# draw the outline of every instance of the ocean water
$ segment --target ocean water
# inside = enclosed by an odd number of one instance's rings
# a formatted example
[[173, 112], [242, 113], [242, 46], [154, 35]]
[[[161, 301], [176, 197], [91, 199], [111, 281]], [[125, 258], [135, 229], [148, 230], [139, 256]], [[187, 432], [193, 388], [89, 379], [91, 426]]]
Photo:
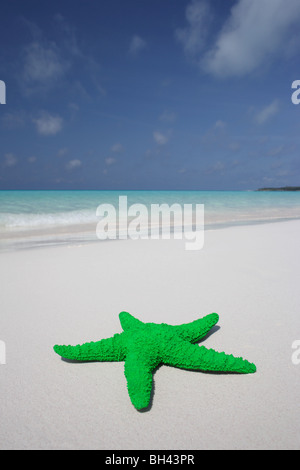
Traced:
[[0, 191], [0, 250], [3, 251], [48, 245], [78, 243], [94, 241], [99, 241], [96, 234], [96, 228], [100, 218], [97, 214], [98, 205], [109, 204], [116, 208], [117, 222], [127, 223], [126, 214], [119, 214], [119, 196], [127, 196], [127, 205], [142, 204], [150, 210], [152, 204], [179, 204], [183, 207], [187, 203], [194, 207], [198, 204], [204, 204], [204, 230], [210, 230], [235, 225], [240, 225], [281, 221], [292, 219], [300, 219], [300, 192], [215, 191]]

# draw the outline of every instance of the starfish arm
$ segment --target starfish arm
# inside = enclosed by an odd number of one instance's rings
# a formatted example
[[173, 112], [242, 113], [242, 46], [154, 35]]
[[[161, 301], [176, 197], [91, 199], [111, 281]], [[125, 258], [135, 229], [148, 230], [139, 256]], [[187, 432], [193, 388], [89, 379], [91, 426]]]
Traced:
[[97, 342], [90, 342], [75, 346], [67, 345], [55, 345], [53, 349], [59, 355], [67, 359], [81, 361], [121, 361], [125, 359], [125, 347], [124, 349], [122, 334], [116, 334], [112, 337], [104, 339]]
[[256, 370], [256, 366], [240, 357], [235, 357], [232, 355], [225, 354], [224, 352], [218, 352], [212, 349], [208, 349], [203, 346], [193, 345], [185, 341], [173, 343], [163, 355], [163, 362], [168, 365], [186, 369], [209, 371], [231, 372], [240, 373], [254, 373]]
[[218, 321], [219, 317], [217, 313], [212, 313], [202, 318], [189, 323], [176, 326], [173, 327], [174, 331], [183, 339], [190, 342], [195, 343], [204, 337], [210, 330]]
[[131, 315], [127, 312], [123, 311], [119, 314], [119, 319], [122, 327], [124, 331], [129, 329], [131, 328], [135, 328], [144, 325], [144, 323]]
[[135, 408], [138, 410], [148, 407], [150, 402], [153, 379], [152, 370], [151, 366], [147, 364], [147, 362], [142, 359], [141, 355], [136, 352], [130, 352], [127, 356], [125, 360], [125, 366], [124, 371], [127, 382], [128, 393], [131, 401]]

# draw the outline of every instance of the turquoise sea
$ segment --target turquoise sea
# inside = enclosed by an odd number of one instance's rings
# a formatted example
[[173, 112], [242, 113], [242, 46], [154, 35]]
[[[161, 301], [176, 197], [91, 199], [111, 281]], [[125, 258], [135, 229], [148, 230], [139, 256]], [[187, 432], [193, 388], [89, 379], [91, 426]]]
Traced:
[[82, 242], [97, 241], [96, 228], [99, 218], [96, 214], [97, 207], [101, 204], [112, 204], [118, 212], [119, 196], [126, 195], [128, 200], [128, 206], [135, 204], [142, 204], [149, 208], [153, 204], [204, 204], [205, 230], [216, 229], [228, 226], [261, 223], [266, 223], [300, 218], [300, 192], [220, 191], [0, 191], [0, 250], [7, 250], [57, 244], [66, 244]]

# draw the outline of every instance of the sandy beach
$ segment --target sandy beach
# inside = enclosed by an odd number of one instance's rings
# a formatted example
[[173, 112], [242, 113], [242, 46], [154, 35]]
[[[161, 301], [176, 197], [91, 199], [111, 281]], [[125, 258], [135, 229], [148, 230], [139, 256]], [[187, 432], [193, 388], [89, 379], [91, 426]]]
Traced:
[[[235, 227], [206, 231], [203, 250], [186, 252], [183, 240], [123, 240], [31, 249], [0, 254], [0, 275], [1, 291], [0, 340], [4, 342], [6, 350], [6, 363], [0, 365], [0, 449], [166, 449], [170, 450], [209, 449], [298, 449], [300, 445], [300, 409], [299, 405], [300, 367], [292, 362], [292, 343], [300, 338], [300, 292], [299, 288], [300, 236], [300, 221], [283, 222]], [[202, 373], [161, 366], [154, 375], [154, 393], [150, 408], [140, 413], [132, 406], [127, 391], [123, 363], [72, 363], [64, 361], [53, 351], [53, 344], [76, 344], [108, 337], [121, 331], [118, 315], [124, 309], [145, 322], [177, 324], [189, 322], [215, 311], [221, 316], [218, 325], [202, 343], [207, 347], [241, 356], [256, 364], [258, 372], [250, 375]]]

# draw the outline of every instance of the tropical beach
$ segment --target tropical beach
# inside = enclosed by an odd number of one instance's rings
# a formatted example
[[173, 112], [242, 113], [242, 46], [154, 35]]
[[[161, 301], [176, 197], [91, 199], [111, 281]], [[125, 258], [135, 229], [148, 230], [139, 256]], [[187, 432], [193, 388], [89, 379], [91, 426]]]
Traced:
[[[202, 464], [202, 450], [298, 450], [300, 446], [300, 301], [299, 278], [300, 250], [300, 71], [300, 0], [126, 0], [104, 0], [100, 2], [68, 1], [3, 0], [1, 4], [0, 57], [0, 450], [98, 450], [104, 464]], [[169, 460], [147, 461], [147, 456], [161, 452]]]
[[[45, 246], [50, 246], [122, 239], [131, 238], [131, 232], [135, 231], [135, 238], [161, 238], [163, 232], [167, 231], [167, 238], [174, 238], [174, 232], [181, 231], [184, 238], [183, 228], [192, 233], [203, 232], [204, 228], [208, 230], [247, 224], [256, 224], [292, 220], [300, 218], [300, 197], [298, 192], [217, 191], [106, 191], [74, 190], [63, 191], [13, 190], [0, 192], [0, 252]], [[200, 206], [202, 211], [201, 217], [199, 210]]]
[[[300, 427], [298, 393], [300, 382], [299, 365], [292, 362], [293, 344], [300, 332], [298, 274], [300, 220], [222, 228], [205, 231], [205, 241], [202, 250], [190, 252], [184, 249], [184, 240], [122, 240], [61, 245], [26, 249], [1, 253], [0, 276], [2, 286], [0, 332], [6, 347], [6, 364], [0, 365], [1, 387], [1, 419], [0, 440], [2, 449], [231, 449], [295, 449], [299, 447]], [[123, 309], [144, 322], [176, 324], [188, 323], [213, 312], [219, 313], [219, 322], [202, 342], [206, 347], [243, 357], [256, 364], [257, 372], [249, 375], [189, 371], [163, 365], [156, 370], [150, 406], [140, 413], [133, 406], [128, 396], [123, 362], [70, 362], [62, 360], [52, 349], [55, 344], [78, 344], [110, 337], [122, 331], [118, 315]]]

